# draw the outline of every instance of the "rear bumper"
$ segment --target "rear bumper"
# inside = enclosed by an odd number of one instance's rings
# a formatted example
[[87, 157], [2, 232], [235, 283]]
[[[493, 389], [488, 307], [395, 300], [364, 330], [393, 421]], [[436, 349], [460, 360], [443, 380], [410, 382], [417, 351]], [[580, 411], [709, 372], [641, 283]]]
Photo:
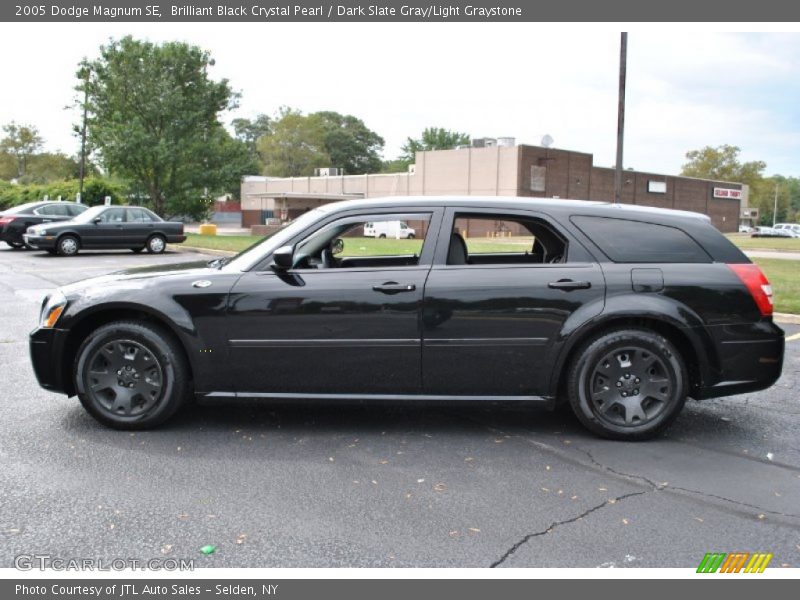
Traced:
[[23, 242], [23, 238], [18, 231], [13, 230], [2, 227], [0, 230], [0, 241], [8, 243], [13, 242], [18, 244]]
[[765, 389], [773, 385], [781, 376], [785, 350], [784, 331], [769, 320], [749, 326], [741, 326], [734, 328], [724, 327], [724, 338], [717, 343], [721, 369], [719, 376], [716, 381], [697, 390], [691, 395], [697, 399], [704, 399], [752, 392]]
[[168, 243], [182, 243], [186, 241], [187, 237], [186, 235], [182, 234], [178, 235], [169, 236], [168, 241]]
[[67, 334], [67, 330], [57, 329], [44, 329], [38, 328], [31, 332], [29, 339], [30, 354], [34, 372], [40, 387], [55, 392], [67, 393], [68, 386], [62, 366]]

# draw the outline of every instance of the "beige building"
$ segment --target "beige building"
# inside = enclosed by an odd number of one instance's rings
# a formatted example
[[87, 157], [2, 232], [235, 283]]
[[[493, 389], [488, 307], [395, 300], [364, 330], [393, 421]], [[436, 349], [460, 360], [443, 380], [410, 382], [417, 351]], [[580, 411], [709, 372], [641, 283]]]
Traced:
[[[503, 144], [416, 153], [416, 162], [407, 173], [352, 175], [330, 174], [336, 170], [321, 169], [319, 176], [282, 178], [247, 176], [242, 181], [242, 226], [249, 227], [274, 219], [284, 221], [325, 203], [347, 199], [407, 195], [484, 195], [563, 198], [614, 201], [614, 169], [594, 166], [592, 154], [549, 148], [514, 144], [507, 141]], [[627, 203], [695, 211], [707, 214], [721, 231], [737, 231], [742, 200], [746, 200], [747, 188], [740, 184], [626, 170], [623, 174], [622, 202]]]

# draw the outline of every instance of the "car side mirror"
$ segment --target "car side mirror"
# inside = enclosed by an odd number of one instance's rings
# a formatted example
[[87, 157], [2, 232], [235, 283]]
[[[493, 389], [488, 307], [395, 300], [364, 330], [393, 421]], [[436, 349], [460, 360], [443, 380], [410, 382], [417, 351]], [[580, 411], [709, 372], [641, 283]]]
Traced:
[[294, 246], [283, 246], [277, 249], [273, 253], [273, 262], [272, 267], [276, 269], [283, 270], [289, 269], [293, 266]]
[[341, 238], [336, 238], [331, 244], [331, 252], [334, 256], [342, 253], [344, 249], [344, 240]]
[[99, 217], [97, 217], [93, 219], [92, 222], [96, 225], [102, 222], [102, 219]]

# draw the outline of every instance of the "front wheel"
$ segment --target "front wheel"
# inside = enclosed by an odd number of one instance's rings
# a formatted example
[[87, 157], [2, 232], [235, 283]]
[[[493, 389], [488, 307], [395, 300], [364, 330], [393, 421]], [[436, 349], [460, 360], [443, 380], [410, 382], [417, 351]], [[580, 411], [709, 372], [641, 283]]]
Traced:
[[572, 409], [582, 424], [595, 433], [607, 438], [623, 440], [639, 440], [652, 438], [672, 423], [684, 406], [688, 387], [688, 376], [684, 362], [677, 349], [668, 339], [653, 331], [636, 329], [625, 329], [607, 332], [590, 341], [579, 350], [567, 374], [567, 394]]
[[80, 246], [78, 239], [74, 236], [70, 235], [64, 235], [58, 240], [56, 249], [58, 254], [62, 256], [73, 256], [78, 253]]
[[152, 254], [158, 254], [163, 253], [166, 248], [166, 240], [163, 236], [157, 235], [153, 235], [147, 240], [146, 247], [147, 251]]
[[155, 427], [168, 419], [180, 408], [189, 392], [189, 373], [182, 349], [172, 337], [160, 328], [146, 323], [119, 320], [98, 328], [86, 338], [77, 352], [74, 371], [76, 388], [80, 400], [86, 410], [98, 421], [112, 428], [129, 430]]

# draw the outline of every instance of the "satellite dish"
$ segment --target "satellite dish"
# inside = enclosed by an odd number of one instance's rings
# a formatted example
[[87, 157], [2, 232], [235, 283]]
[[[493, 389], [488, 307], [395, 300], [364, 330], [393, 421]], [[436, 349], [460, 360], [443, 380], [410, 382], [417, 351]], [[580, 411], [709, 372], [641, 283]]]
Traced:
[[548, 148], [552, 146], [554, 142], [554, 139], [549, 134], [545, 134], [542, 138], [540, 143], [542, 147]]

